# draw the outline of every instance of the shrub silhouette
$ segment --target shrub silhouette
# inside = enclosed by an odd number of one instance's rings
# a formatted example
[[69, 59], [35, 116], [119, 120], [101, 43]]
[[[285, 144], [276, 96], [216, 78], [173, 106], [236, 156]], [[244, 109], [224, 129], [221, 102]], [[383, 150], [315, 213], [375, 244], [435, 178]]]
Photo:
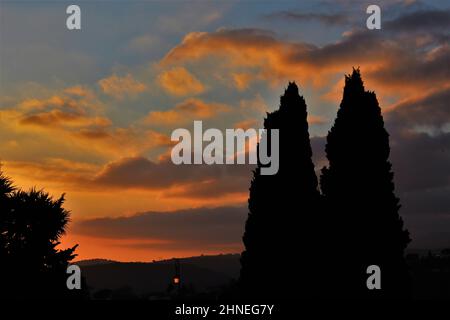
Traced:
[[55, 200], [42, 190], [31, 189], [27, 192], [14, 187], [11, 180], [0, 171], [0, 277], [1, 289], [0, 298], [18, 299], [37, 298], [64, 298], [76, 296], [81, 292], [70, 292], [66, 286], [67, 275], [66, 270], [69, 263], [75, 256], [74, 252], [77, 246], [64, 250], [57, 250], [58, 241], [65, 231], [69, 218], [69, 212], [63, 208], [64, 196]]
[[[280, 147], [279, 154], [280, 164], [278, 173], [274, 175], [260, 175], [262, 165], [258, 164], [250, 187], [249, 212], [243, 239], [245, 250], [242, 254], [239, 286], [244, 296], [256, 297], [295, 298], [301, 291], [308, 295], [316, 288], [317, 272], [315, 258], [317, 254], [316, 245], [320, 242], [316, 234], [319, 203], [318, 181], [314, 171], [314, 165], [311, 159], [312, 154], [308, 130], [306, 105], [304, 99], [299, 94], [297, 85], [290, 82], [284, 94], [280, 99], [280, 106], [278, 110], [268, 114], [264, 122], [265, 129], [279, 129], [280, 139]], [[299, 255], [306, 257], [304, 262], [296, 262]]]
[[[359, 70], [354, 69], [352, 74], [345, 77], [345, 84], [342, 101], [333, 126], [327, 135], [326, 154], [330, 165], [322, 169], [321, 189], [324, 196], [327, 210], [326, 222], [330, 227], [327, 232], [336, 250], [332, 251], [331, 261], [334, 275], [328, 281], [335, 295], [353, 298], [376, 297], [405, 297], [409, 289], [407, 268], [404, 257], [404, 250], [409, 242], [409, 233], [403, 227], [403, 222], [398, 213], [400, 207], [399, 200], [394, 193], [393, 173], [388, 159], [390, 151], [388, 134], [385, 129], [380, 107], [374, 92], [365, 91]], [[378, 265], [381, 270], [381, 290], [368, 290], [366, 284], [366, 268], [370, 265]]]

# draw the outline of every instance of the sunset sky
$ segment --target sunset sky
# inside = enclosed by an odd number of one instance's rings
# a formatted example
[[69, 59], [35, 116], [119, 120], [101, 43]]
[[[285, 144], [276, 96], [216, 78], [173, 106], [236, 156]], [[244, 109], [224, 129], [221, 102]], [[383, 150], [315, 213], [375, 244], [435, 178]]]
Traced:
[[[265, 114], [278, 108], [280, 96], [289, 81], [296, 81], [308, 107], [311, 140], [317, 172], [324, 166], [324, 137], [332, 124], [342, 95], [344, 75], [359, 66], [367, 89], [376, 92], [391, 139], [391, 159], [395, 173], [396, 191], [403, 205], [400, 212], [413, 238], [410, 248], [433, 249], [450, 245], [450, 9], [448, 1], [393, 0], [389, 1], [202, 1], [0, 1], [0, 158], [2, 169], [18, 186], [44, 188], [56, 197], [65, 193], [72, 220], [61, 247], [79, 243], [77, 259], [104, 258], [126, 261], [145, 261], [176, 256], [240, 252], [252, 167], [245, 165], [173, 165], [170, 160], [170, 133], [177, 128], [193, 129], [193, 120], [202, 120], [205, 128], [260, 128]], [[66, 6], [74, 3], [81, 7], [82, 31], [69, 31], [66, 27]], [[366, 29], [368, 4], [379, 4], [382, 11], [382, 30]]]

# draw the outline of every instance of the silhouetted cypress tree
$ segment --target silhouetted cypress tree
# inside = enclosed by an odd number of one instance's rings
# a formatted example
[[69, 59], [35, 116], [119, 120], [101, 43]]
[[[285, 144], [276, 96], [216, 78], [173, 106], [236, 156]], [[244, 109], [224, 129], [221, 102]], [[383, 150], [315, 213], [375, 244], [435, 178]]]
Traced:
[[274, 175], [260, 175], [261, 163], [255, 171], [250, 189], [249, 206], [249, 213], [243, 238], [245, 250], [242, 254], [241, 261], [240, 287], [246, 296], [256, 297], [293, 298], [299, 295], [310, 295], [316, 286], [317, 274], [320, 270], [315, 268], [318, 242], [316, 223], [319, 198], [318, 184], [314, 169], [308, 129], [306, 104], [304, 98], [299, 95], [297, 85], [290, 82], [284, 94], [280, 99], [280, 108], [268, 115], [264, 122], [265, 129], [279, 129], [280, 136], [279, 171]]
[[[329, 281], [331, 290], [340, 297], [404, 297], [408, 289], [408, 274], [404, 256], [404, 250], [409, 242], [409, 233], [403, 227], [403, 222], [398, 213], [400, 207], [399, 200], [394, 193], [393, 173], [388, 159], [390, 151], [389, 136], [384, 127], [384, 122], [375, 93], [365, 91], [359, 70], [354, 69], [351, 75], [346, 76], [343, 97], [335, 122], [327, 136], [326, 153], [329, 163], [328, 168], [322, 168], [321, 189], [326, 201], [328, 214], [330, 242], [336, 248], [329, 262], [334, 271]], [[381, 269], [381, 290], [368, 290], [366, 284], [367, 275], [366, 268], [370, 265], [378, 265]]]

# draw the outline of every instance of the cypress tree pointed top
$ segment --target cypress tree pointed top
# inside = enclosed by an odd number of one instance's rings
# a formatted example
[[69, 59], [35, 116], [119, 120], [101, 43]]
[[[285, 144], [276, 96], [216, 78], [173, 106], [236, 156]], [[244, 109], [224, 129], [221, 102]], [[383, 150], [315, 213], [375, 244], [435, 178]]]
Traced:
[[284, 93], [280, 98], [280, 110], [296, 109], [299, 105], [304, 107], [302, 108], [306, 110], [306, 106], [303, 98], [299, 93], [299, 89], [295, 82], [289, 82], [289, 83]]
[[298, 88], [298, 87], [295, 82], [289, 82], [287, 89], [285, 91], [285, 95], [299, 95]]
[[351, 75], [345, 75], [345, 83], [344, 92], [349, 90], [353, 92], [358, 92], [362, 93], [365, 91], [364, 87], [359, 68], [353, 68], [353, 71]]

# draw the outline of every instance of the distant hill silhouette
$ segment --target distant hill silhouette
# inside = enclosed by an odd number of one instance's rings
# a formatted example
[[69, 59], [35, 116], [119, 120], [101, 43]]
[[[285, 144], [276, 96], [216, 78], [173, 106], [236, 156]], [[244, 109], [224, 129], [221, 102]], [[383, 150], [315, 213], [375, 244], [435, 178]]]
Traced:
[[100, 265], [113, 263], [117, 263], [118, 261], [111, 260], [105, 259], [85, 259], [87, 260], [82, 260], [73, 262], [73, 264], [75, 264], [81, 267], [97, 265]]
[[[91, 288], [90, 292], [93, 298], [102, 299], [118, 299], [122, 298], [133, 299], [154, 297], [159, 298], [167, 298], [166, 294], [168, 285], [174, 273], [174, 267], [175, 259], [171, 259], [145, 263], [136, 263], [120, 262], [104, 259], [81, 260], [74, 263], [81, 267], [87, 283]], [[406, 258], [411, 271], [413, 280], [413, 298], [428, 299], [438, 298], [443, 299], [450, 299], [450, 256], [441, 254], [442, 250], [436, 250], [432, 253], [425, 250], [409, 250]], [[182, 269], [183, 281], [190, 283], [198, 296], [202, 298], [204, 293], [212, 290], [219, 293], [239, 276], [239, 254], [226, 254], [222, 255], [192, 257], [179, 259]], [[232, 294], [229, 298], [235, 298]], [[303, 252], [300, 258], [304, 256]]]
[[[132, 298], [156, 295], [166, 292], [174, 274], [175, 259], [157, 261], [153, 262], [119, 262], [108, 260], [98, 259], [75, 262], [82, 268], [82, 273], [91, 292], [94, 297], [96, 293], [108, 290], [125, 293]], [[239, 260], [240, 254], [224, 254], [226, 255], [206, 256], [202, 256], [178, 259], [181, 266], [181, 275], [182, 283], [195, 292], [206, 292], [228, 284], [232, 281], [238, 278], [240, 266]]]

